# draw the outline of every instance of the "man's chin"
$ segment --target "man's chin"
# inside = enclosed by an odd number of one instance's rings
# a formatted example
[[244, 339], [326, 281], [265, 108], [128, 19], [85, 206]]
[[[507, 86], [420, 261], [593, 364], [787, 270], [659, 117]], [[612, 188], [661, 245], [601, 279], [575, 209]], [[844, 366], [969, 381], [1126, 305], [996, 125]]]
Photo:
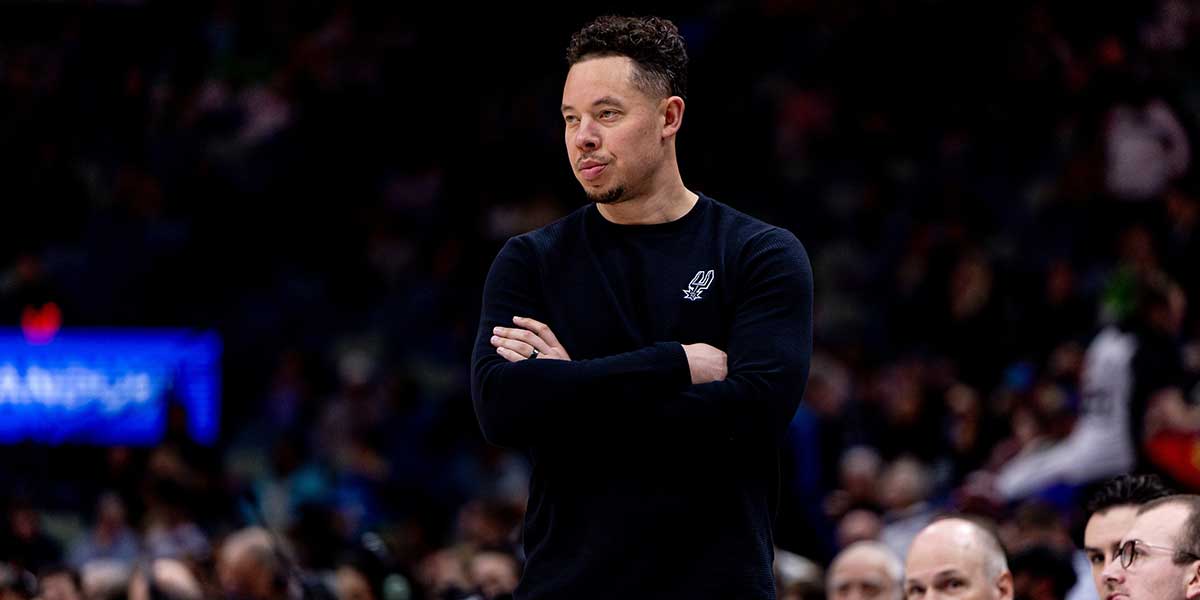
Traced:
[[605, 191], [599, 192], [595, 192], [588, 191], [587, 196], [590, 201], [597, 204], [614, 204], [622, 202], [626, 199], [626, 189], [622, 186], [616, 186]]

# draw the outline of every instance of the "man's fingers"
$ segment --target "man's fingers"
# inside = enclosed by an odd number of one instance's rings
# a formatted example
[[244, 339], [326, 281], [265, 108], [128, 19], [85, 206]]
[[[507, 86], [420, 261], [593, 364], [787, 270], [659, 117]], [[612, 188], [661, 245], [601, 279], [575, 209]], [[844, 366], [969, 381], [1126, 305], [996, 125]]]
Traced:
[[499, 347], [496, 350], [499, 355], [511, 362], [517, 362], [523, 360], [527, 360], [527, 356], [522, 356], [507, 348]]
[[503, 338], [518, 340], [527, 344], [532, 348], [536, 348], [541, 354], [549, 353], [551, 346], [544, 340], [534, 333], [524, 329], [499, 327], [495, 327], [493, 331], [494, 335]]
[[547, 325], [531, 318], [514, 316], [513, 319], [514, 323], [524, 328], [531, 330], [553, 347], [561, 347], [561, 345], [552, 331]]
[[492, 345], [498, 348], [504, 348], [514, 352], [527, 359], [534, 349], [531, 345], [524, 342], [497, 336], [492, 336], [491, 341]]

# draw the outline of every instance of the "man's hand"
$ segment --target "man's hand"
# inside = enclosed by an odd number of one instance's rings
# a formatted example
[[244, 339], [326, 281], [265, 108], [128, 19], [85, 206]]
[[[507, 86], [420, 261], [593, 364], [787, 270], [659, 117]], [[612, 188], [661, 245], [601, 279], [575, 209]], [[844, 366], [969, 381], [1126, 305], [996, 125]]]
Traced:
[[682, 345], [687, 357], [693, 385], [725, 380], [727, 373], [727, 356], [725, 352], [708, 344], [698, 343], [699, 344]]
[[517, 328], [495, 327], [490, 341], [500, 355], [511, 362], [529, 359], [535, 349], [538, 353], [535, 358], [544, 359], [571, 360], [567, 352], [547, 325], [529, 318], [513, 316], [513, 321]]

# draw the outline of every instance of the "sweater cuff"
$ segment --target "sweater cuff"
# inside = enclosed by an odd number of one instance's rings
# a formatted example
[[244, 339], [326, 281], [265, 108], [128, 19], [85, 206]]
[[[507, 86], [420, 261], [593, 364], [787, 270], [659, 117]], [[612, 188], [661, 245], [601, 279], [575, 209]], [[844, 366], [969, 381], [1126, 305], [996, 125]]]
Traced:
[[654, 345], [665, 369], [669, 370], [668, 382], [681, 391], [691, 385], [691, 375], [690, 366], [682, 344], [675, 342], [659, 342]]

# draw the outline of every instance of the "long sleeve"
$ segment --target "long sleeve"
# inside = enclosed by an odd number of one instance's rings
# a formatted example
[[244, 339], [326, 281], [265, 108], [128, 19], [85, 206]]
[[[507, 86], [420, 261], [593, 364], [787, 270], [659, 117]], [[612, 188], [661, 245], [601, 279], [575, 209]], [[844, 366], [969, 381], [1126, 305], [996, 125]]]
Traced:
[[536, 264], [518, 239], [510, 240], [498, 255], [485, 284], [484, 303], [472, 366], [472, 393], [476, 413], [486, 440], [499, 445], [522, 447], [534, 442], [539, 433], [586, 434], [589, 428], [637, 423], [638, 428], [651, 432], [670, 428], [690, 438], [725, 439], [768, 432], [781, 437], [798, 404], [807, 378], [812, 345], [812, 274], [807, 256], [797, 239], [783, 229], [770, 229], [752, 239], [744, 250], [741, 289], [727, 349], [730, 371], [724, 381], [692, 386], [686, 356], [679, 342], [661, 342], [630, 352], [589, 360], [508, 362], [496, 354], [489, 341], [494, 325], [510, 326], [512, 314], [538, 318], [544, 312], [537, 301]]
[[[517, 595], [526, 598], [601, 598], [637, 596], [671, 598], [769, 598], [773, 590], [771, 564], [774, 520], [778, 512], [780, 443], [803, 394], [812, 350], [813, 275], [804, 247], [790, 234], [702, 195], [685, 216], [667, 223], [627, 225], [607, 221], [595, 206], [586, 206], [556, 222], [508, 241], [497, 257], [485, 282], [484, 303], [472, 364], [473, 402], [481, 428], [489, 442], [527, 450], [532, 464], [529, 506], [523, 531], [528, 562]], [[533, 317], [549, 325], [575, 360], [503, 360], [489, 344], [494, 325], [510, 326], [513, 315]], [[692, 385], [685, 346], [704, 342], [726, 351], [728, 372], [724, 381]], [[701, 548], [670, 569], [675, 576], [663, 580], [662, 558], [679, 556], [679, 548]]]
[[773, 228], [757, 236], [747, 244], [742, 268], [745, 275], [740, 285], [742, 297], [738, 303], [728, 343], [728, 376], [722, 381], [690, 386], [683, 393], [664, 398], [662, 412], [665, 422], [677, 423], [700, 438], [733, 439], [770, 434], [781, 440], [799, 404], [807, 381], [812, 351], [813, 278], [808, 256], [800, 242], [787, 230]]
[[635, 399], [676, 394], [690, 384], [690, 373], [685, 353], [678, 342], [662, 342], [634, 351], [601, 358], [568, 361], [544, 360], [509, 362], [497, 354], [489, 342], [494, 326], [511, 327], [513, 315], [545, 320], [545, 312], [538, 298], [538, 267], [530, 250], [518, 237], [507, 242], [493, 263], [485, 283], [480, 323], [472, 360], [472, 400], [483, 434], [490, 443], [517, 448], [529, 446], [542, 436], [554, 432], [560, 435], [585, 434], [588, 427], [610, 422], [605, 419]]

